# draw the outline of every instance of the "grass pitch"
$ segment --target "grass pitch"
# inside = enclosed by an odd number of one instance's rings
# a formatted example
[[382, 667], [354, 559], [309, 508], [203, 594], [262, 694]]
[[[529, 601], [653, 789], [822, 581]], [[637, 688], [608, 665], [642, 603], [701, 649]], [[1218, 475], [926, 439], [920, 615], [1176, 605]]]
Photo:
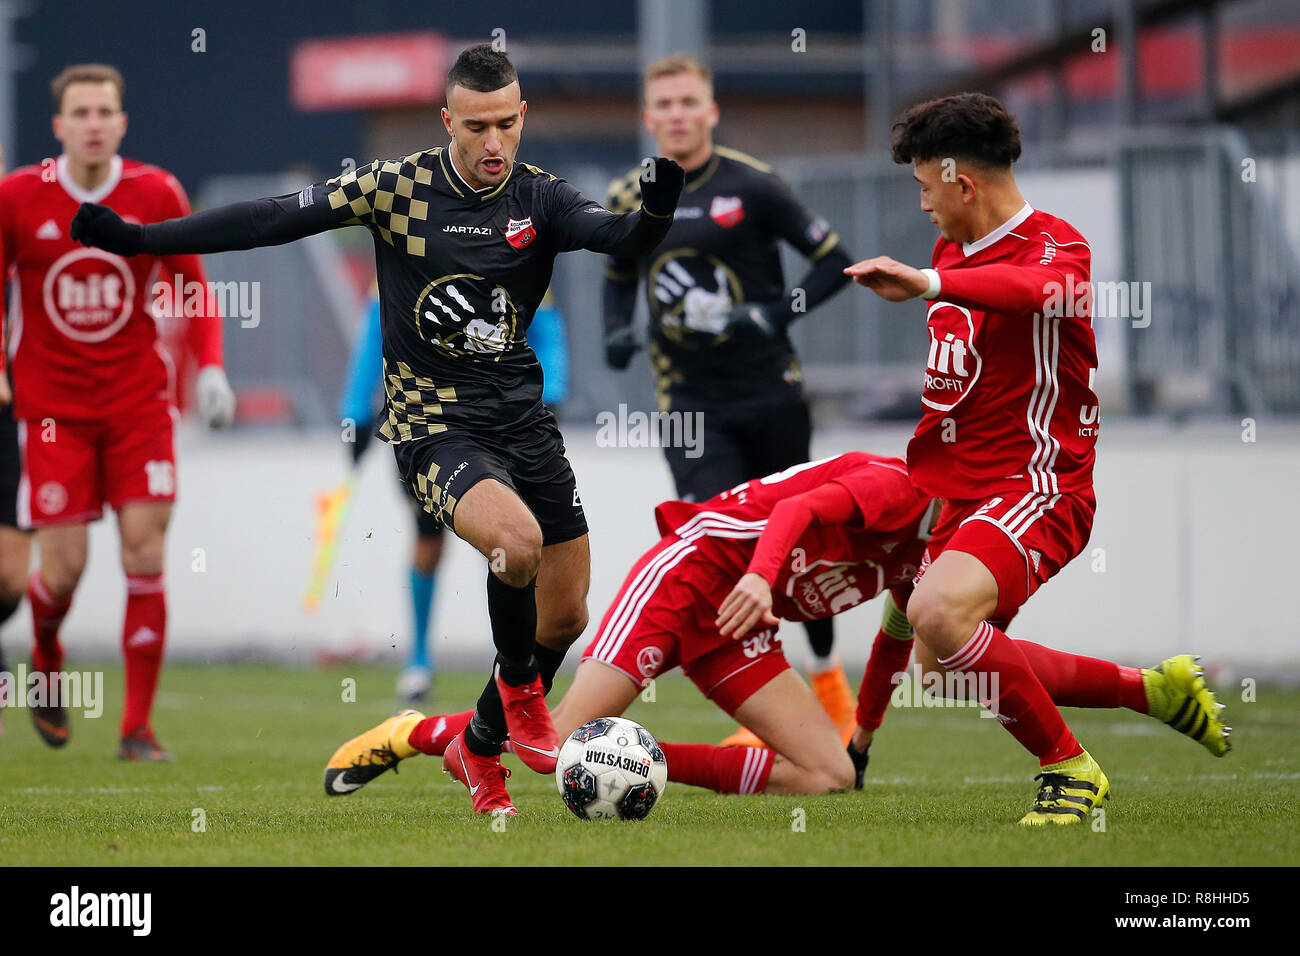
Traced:
[[[1226, 696], [1236, 750], [1221, 761], [1161, 724], [1133, 713], [1066, 710], [1067, 721], [1111, 777], [1113, 799], [1106, 803], [1105, 824], [1033, 831], [1014, 825], [1033, 796], [1035, 764], [997, 724], [963, 708], [891, 709], [874, 746], [865, 791], [818, 797], [735, 797], [673, 784], [649, 819], [639, 824], [594, 824], [576, 820], [561, 803], [551, 778], [534, 775], [508, 755], [511, 794], [522, 812], [499, 829], [469, 812], [468, 794], [441, 772], [441, 759], [415, 757], [348, 798], [325, 797], [321, 772], [335, 746], [394, 712], [393, 672], [374, 668], [284, 669], [271, 666], [175, 665], [166, 669], [154, 719], [161, 741], [180, 758], [172, 765], [127, 765], [114, 760], [121, 671], [107, 671], [105, 716], [92, 721], [73, 713], [71, 743], [59, 752], [40, 743], [24, 710], [6, 709], [0, 748], [0, 862], [11, 865], [623, 865], [1288, 865], [1300, 857], [1294, 810], [1300, 803], [1300, 694], [1262, 689], [1257, 702], [1243, 703], [1230, 687]], [[628, 714], [665, 740], [714, 742], [730, 731], [731, 722], [679, 675], [658, 681], [656, 702], [637, 702]], [[482, 674], [439, 674], [432, 713], [468, 710], [482, 685]], [[344, 679], [356, 680], [356, 703], [343, 702]]]

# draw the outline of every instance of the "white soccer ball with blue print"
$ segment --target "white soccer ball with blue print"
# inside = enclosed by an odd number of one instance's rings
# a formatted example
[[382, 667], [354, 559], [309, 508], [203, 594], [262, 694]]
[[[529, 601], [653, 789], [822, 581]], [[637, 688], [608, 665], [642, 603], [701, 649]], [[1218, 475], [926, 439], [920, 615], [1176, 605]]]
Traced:
[[645, 728], [633, 721], [620, 717], [601, 717], [588, 722], [576, 730], [561, 747], [556, 769], [557, 786], [564, 802], [579, 817], [586, 820], [612, 819], [641, 820], [648, 815], [663, 794], [667, 783], [667, 762], [657, 741]]

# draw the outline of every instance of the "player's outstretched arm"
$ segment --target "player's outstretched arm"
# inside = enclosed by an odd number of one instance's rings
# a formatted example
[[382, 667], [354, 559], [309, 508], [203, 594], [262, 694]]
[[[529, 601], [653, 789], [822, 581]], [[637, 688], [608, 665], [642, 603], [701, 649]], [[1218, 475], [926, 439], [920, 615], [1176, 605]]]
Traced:
[[1081, 242], [1082, 249], [1062, 249], [1051, 266], [998, 263], [939, 271], [931, 268], [917, 269], [886, 257], [878, 257], [853, 264], [844, 273], [889, 301], [900, 302], [915, 297], [934, 299], [941, 295], [945, 301], [971, 308], [1012, 312], [1036, 312], [1052, 314], [1053, 307], [1060, 308], [1072, 291], [1087, 288], [1090, 271], [1090, 255]]
[[553, 221], [558, 235], [558, 246], [561, 251], [584, 249], [620, 257], [634, 258], [648, 255], [663, 240], [672, 224], [677, 202], [684, 184], [684, 171], [676, 162], [659, 156], [641, 179], [641, 208], [622, 215], [612, 213], [587, 198], [567, 183], [559, 181], [555, 184]]
[[[297, 193], [233, 203], [183, 217], [144, 225], [127, 223], [106, 206], [83, 202], [71, 223], [70, 236], [76, 241], [127, 257], [139, 254], [217, 253], [283, 244], [334, 228], [352, 224], [370, 226], [377, 181], [373, 163], [344, 176], [307, 187]], [[361, 184], [370, 183], [369, 192]]]
[[884, 256], [880, 256], [858, 262], [845, 268], [844, 273], [858, 283], [870, 289], [888, 301], [899, 302], [918, 296], [931, 298], [930, 291], [933, 282], [934, 293], [938, 291], [937, 273], [932, 269], [921, 270]]

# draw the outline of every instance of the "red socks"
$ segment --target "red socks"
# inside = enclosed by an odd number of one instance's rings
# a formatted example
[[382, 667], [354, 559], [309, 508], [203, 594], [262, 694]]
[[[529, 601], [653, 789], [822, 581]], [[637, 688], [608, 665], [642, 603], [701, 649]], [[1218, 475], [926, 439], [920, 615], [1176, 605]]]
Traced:
[[985, 703], [1009, 732], [1045, 766], [1079, 755], [1083, 750], [1072, 734], [1021, 650], [1006, 634], [984, 621], [976, 629], [965, 645], [949, 658], [939, 661], [950, 671], [977, 675], [980, 693]]
[[895, 686], [894, 676], [906, 671], [913, 647], [913, 639], [900, 640], [890, 636], [881, 629], [876, 636], [863, 680], [858, 694], [857, 725], [873, 731], [879, 728]]
[[434, 756], [442, 756], [453, 738], [462, 732], [472, 718], [474, 710], [456, 714], [430, 716], [416, 724], [409, 736], [409, 745], [423, 754]]
[[1140, 668], [1123, 667], [1112, 662], [1060, 652], [1028, 641], [1016, 640], [1015, 644], [1020, 648], [1034, 673], [1056, 705], [1090, 708], [1113, 708], [1124, 707], [1145, 714], [1148, 709]]
[[[766, 787], [772, 768], [773, 753], [763, 748], [728, 747], [660, 742], [661, 747], [667, 760], [670, 780], [726, 793], [752, 794], [762, 792]], [[416, 724], [409, 736], [409, 746], [426, 755], [441, 756], [452, 739], [464, 729], [473, 715], [473, 710], [462, 713], [430, 716]]]
[[722, 747], [713, 745], [668, 743], [660, 741], [660, 745], [667, 760], [669, 781], [707, 788], [720, 793], [750, 794], [764, 792], [772, 767], [772, 752], [762, 748], [738, 747]]
[[51, 673], [62, 669], [64, 655], [58, 636], [59, 628], [70, 607], [71, 595], [64, 598], [56, 598], [48, 589], [42, 580], [39, 569], [30, 574], [26, 592], [32, 614], [35, 640], [32, 656], [33, 670]]
[[166, 626], [166, 603], [163, 574], [148, 576], [127, 576], [127, 596], [122, 643], [125, 665], [125, 700], [120, 733], [125, 736], [142, 727], [148, 729], [151, 709], [162, 664]]

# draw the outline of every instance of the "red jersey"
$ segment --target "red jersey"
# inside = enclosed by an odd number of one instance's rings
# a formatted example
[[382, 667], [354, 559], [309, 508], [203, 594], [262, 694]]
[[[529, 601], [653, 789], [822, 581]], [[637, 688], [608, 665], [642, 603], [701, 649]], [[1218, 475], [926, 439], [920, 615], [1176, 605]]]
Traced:
[[[931, 499], [914, 488], [902, 459], [851, 452], [801, 465], [741, 485], [701, 503], [670, 501], [659, 504], [655, 515], [661, 533], [692, 542], [699, 553], [733, 583], [750, 569], [763, 574], [773, 586], [773, 613], [788, 621], [826, 618], [869, 600], [887, 588], [910, 583], [920, 563], [930, 525]], [[792, 547], [770, 557], [770, 572], [751, 566], [761, 549], [759, 540], [775, 507], [782, 501], [834, 482], [848, 490], [863, 518], [851, 525], [809, 525]]]
[[1069, 223], [1027, 205], [994, 232], [973, 243], [936, 242], [931, 264], [940, 275], [940, 296], [928, 306], [929, 353], [922, 397], [923, 414], [907, 450], [908, 470], [917, 487], [933, 496], [973, 500], [993, 491], [1019, 491], [1054, 494], [1091, 490], [1100, 405], [1090, 383], [1098, 361], [1091, 321], [1090, 247]]
[[190, 318], [190, 343], [201, 365], [221, 364], [221, 326], [197, 255], [121, 257], [76, 243], [68, 235], [70, 222], [82, 201], [106, 204], [129, 222], [150, 223], [190, 214], [190, 206], [174, 176], [156, 167], [114, 156], [107, 180], [93, 192], [81, 189], [67, 174], [65, 157], [18, 169], [0, 181], [0, 276], [15, 268], [19, 288], [10, 337], [16, 418], [94, 421], [115, 417], [152, 401], [174, 400], [170, 361], [160, 349], [154, 311], [156, 282], [172, 285], [179, 274], [185, 287], [202, 291], [202, 295], [168, 294], [166, 301], [202, 303], [201, 314]]

